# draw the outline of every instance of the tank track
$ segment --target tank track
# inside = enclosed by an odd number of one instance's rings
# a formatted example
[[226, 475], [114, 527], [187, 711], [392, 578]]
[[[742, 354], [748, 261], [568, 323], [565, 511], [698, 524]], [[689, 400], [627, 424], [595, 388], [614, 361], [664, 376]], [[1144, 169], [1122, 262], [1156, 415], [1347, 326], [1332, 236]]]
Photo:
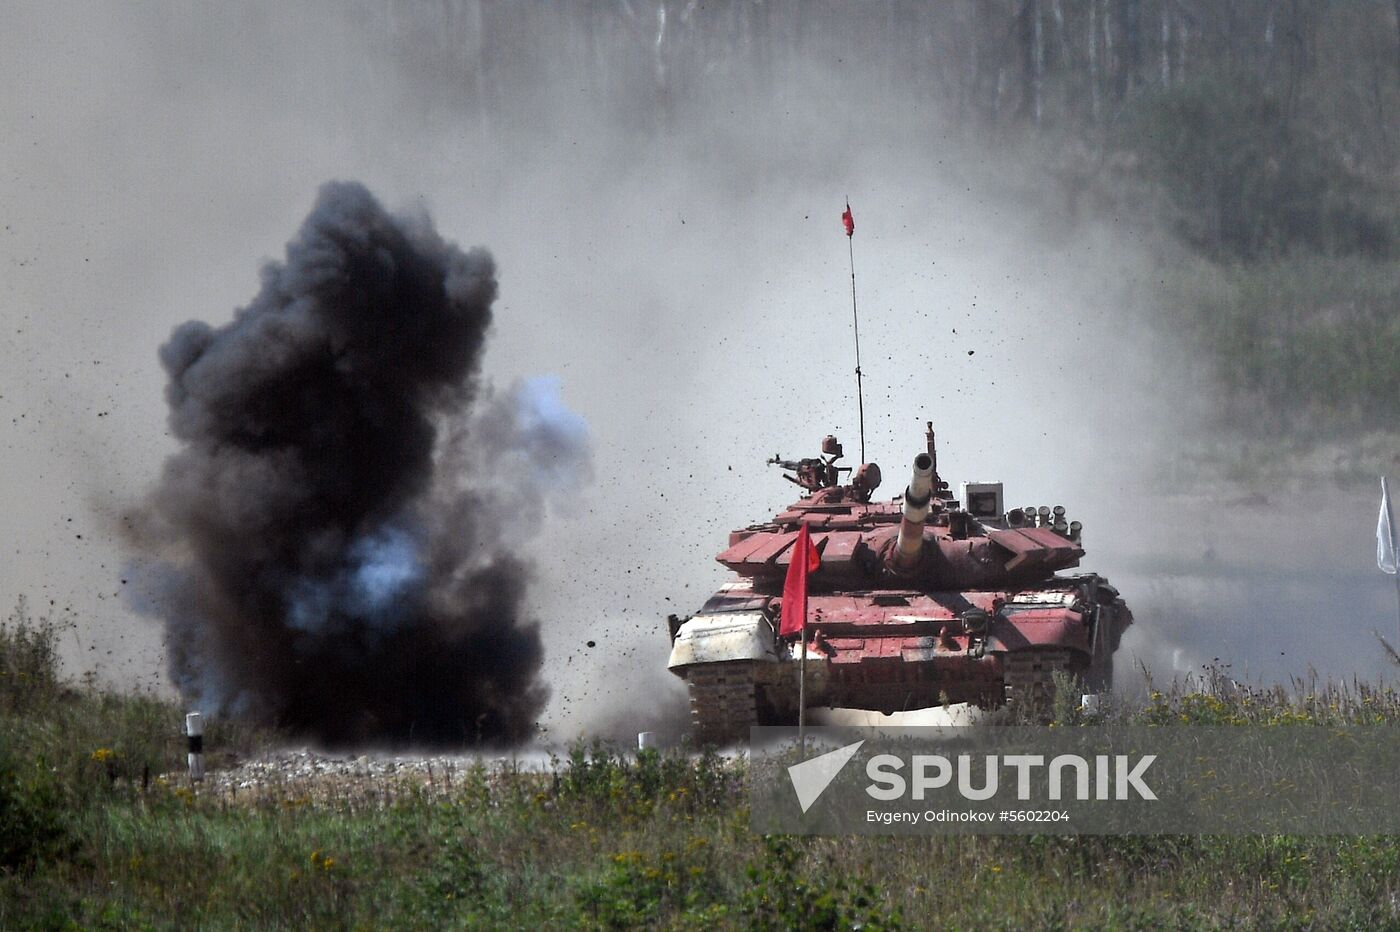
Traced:
[[748, 741], [750, 727], [759, 724], [754, 663], [745, 661], [695, 665], [687, 671], [691, 720], [697, 744], [725, 745]]
[[1019, 708], [1038, 718], [1044, 719], [1052, 713], [1055, 693], [1054, 673], [1059, 672], [1070, 676], [1083, 675], [1075, 663], [1075, 655], [1070, 650], [1034, 649], [1007, 653], [1003, 659], [1003, 678], [1007, 703], [1013, 708]]

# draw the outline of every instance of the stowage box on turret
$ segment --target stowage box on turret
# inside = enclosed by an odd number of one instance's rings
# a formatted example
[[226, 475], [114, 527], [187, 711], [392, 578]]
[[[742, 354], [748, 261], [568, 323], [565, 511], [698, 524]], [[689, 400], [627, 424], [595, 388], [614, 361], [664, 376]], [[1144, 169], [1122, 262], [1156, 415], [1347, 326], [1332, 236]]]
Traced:
[[914, 458], [911, 482], [900, 499], [879, 503], [870, 501], [881, 476], [876, 464], [862, 464], [842, 485], [839, 442], [827, 436], [821, 457], [796, 461], [774, 460], [805, 495], [767, 523], [731, 532], [728, 548], [716, 558], [739, 577], [716, 592], [695, 616], [668, 619], [672, 645], [668, 668], [687, 681], [695, 735], [699, 742], [727, 743], [747, 739], [749, 726], [797, 723], [799, 639], [777, 635], [784, 582], [800, 525], [807, 524], [821, 561], [808, 580], [806, 705], [891, 712], [966, 702], [989, 708], [1011, 702], [1046, 707], [1058, 671], [1078, 678], [1089, 691], [1106, 690], [1111, 684], [1113, 654], [1133, 617], [1116, 590], [1097, 574], [1056, 575], [1078, 565], [1083, 553], [1080, 523], [1067, 521], [1062, 506], [1005, 508], [1000, 482], [964, 482], [959, 500], [938, 475], [933, 429], [929, 424], [926, 450]]

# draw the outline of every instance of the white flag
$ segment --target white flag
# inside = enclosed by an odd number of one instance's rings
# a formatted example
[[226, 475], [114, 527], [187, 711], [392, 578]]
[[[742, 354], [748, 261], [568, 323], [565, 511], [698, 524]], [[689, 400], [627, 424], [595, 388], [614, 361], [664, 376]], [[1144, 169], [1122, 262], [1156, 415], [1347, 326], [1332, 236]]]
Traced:
[[1379, 568], [1384, 572], [1393, 575], [1397, 573], [1397, 562], [1392, 525], [1391, 508], [1386, 480], [1382, 476], [1382, 496], [1377, 533], [1377, 560]]

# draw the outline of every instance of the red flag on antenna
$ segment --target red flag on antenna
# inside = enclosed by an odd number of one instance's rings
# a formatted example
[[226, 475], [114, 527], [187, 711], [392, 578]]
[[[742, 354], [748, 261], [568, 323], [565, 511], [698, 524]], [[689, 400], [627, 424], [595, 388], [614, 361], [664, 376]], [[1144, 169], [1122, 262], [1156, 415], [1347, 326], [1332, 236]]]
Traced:
[[855, 227], [853, 215], [848, 201], [845, 210], [841, 217], [848, 237], [852, 237], [854, 232]]
[[791, 559], [784, 585], [779, 632], [780, 636], [795, 635], [805, 630], [807, 611], [807, 582], [809, 574], [820, 568], [820, 556], [811, 539], [809, 526], [803, 522], [792, 550]]

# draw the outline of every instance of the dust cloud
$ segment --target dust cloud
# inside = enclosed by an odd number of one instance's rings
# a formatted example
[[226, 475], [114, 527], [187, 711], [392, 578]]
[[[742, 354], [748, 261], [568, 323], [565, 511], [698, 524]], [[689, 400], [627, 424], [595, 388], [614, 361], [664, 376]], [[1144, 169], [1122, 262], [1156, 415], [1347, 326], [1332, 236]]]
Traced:
[[[72, 608], [84, 625], [70, 661], [122, 682], [164, 667], [159, 632], [120, 599], [121, 509], [145, 492], [174, 441], [162, 433], [161, 377], [153, 351], [181, 319], [222, 320], [247, 297], [249, 262], [278, 253], [326, 178], [358, 178], [394, 210], [428, 209], [444, 238], [490, 246], [502, 288], [482, 379], [505, 387], [543, 372], [558, 374], [562, 402], [589, 424], [595, 479], [523, 549], [539, 566], [527, 613], [543, 620], [546, 737], [566, 738], [629, 709], [681, 706], [680, 686], [665, 671], [665, 614], [693, 611], [725, 576], [713, 560], [729, 530], [773, 513], [790, 495], [765, 457], [808, 455], [828, 431], [856, 449], [847, 256], [839, 215], [848, 196], [857, 217], [855, 250], [866, 378], [867, 446], [894, 488], [929, 419], [939, 428], [941, 469], [952, 480], [1004, 479], [1011, 502], [1062, 503], [1085, 525], [1089, 567], [1117, 582], [1138, 616], [1121, 661], [1181, 670], [1223, 654], [1259, 673], [1380, 671], [1356, 645], [1387, 620], [1384, 585], [1353, 586], [1369, 558], [1369, 526], [1350, 527], [1369, 507], [1334, 489], [1310, 499], [1278, 494], [1259, 507], [1170, 476], [1175, 448], [1211, 411], [1210, 388], [1149, 321], [1168, 312], [1151, 287], [1167, 248], [1148, 223], [1075, 203], [1064, 181], [1092, 168], [1072, 147], [1047, 151], [1026, 134], [979, 129], [938, 86], [905, 79], [907, 62], [959, 44], [956, 15], [914, 33], [879, 15], [855, 21], [844, 6], [665, 3], [503, 5], [462, 2], [254, 4], [208, 8], [19, 2], [4, 40], [3, 257], [8, 275], [0, 353], [13, 377], [0, 401], [6, 456], [28, 478], [3, 490], [17, 543], [3, 587]], [[1316, 507], [1340, 550], [1303, 540], [1264, 547], [1245, 530], [1306, 521]], [[1320, 638], [1308, 621], [1343, 593], [1353, 637]], [[1304, 600], [1269, 585], [1311, 566], [1328, 581]]]

